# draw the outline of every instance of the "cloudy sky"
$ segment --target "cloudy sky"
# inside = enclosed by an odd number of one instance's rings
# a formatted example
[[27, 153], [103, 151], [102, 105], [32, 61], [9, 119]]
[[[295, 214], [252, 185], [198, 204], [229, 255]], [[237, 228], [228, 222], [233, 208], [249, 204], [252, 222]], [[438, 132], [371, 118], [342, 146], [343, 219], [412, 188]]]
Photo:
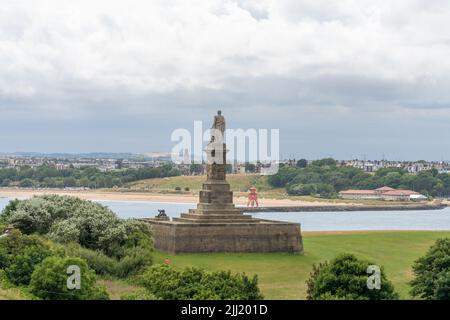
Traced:
[[175, 145], [170, 140], [171, 132], [177, 128], [192, 129], [194, 120], [204, 120], [209, 125], [216, 110], [221, 108], [232, 128], [280, 128], [281, 154], [312, 159], [327, 156], [338, 158], [381, 158], [383, 154], [389, 159], [450, 159], [450, 2], [446, 0], [346, 0], [336, 1], [314, 0], [226, 0], [83, 1], [41, 1], [0, 0], [0, 152], [30, 151], [47, 152], [135, 152], [168, 151]]

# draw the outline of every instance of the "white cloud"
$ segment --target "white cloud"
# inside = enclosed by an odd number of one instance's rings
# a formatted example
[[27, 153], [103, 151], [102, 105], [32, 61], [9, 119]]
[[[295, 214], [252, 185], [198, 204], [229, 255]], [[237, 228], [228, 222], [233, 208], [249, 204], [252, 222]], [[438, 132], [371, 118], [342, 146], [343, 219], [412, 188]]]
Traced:
[[[6, 92], [17, 92], [18, 97], [31, 92], [52, 91], [67, 82], [78, 81], [87, 86], [116, 87], [138, 92], [162, 92], [179, 88], [192, 88], [197, 87], [220, 88], [225, 78], [256, 76], [315, 76], [319, 74], [356, 74], [379, 78], [389, 78], [411, 81], [426, 78], [437, 80], [447, 74], [450, 68], [448, 57], [450, 46], [450, 9], [446, 2], [410, 1], [281, 1], [142, 1], [71, 1], [56, 1], [24, 2], [10, 1], [3, 5], [0, 14], [0, 69], [3, 79], [8, 79]], [[254, 19], [255, 15], [264, 16], [264, 19]]]

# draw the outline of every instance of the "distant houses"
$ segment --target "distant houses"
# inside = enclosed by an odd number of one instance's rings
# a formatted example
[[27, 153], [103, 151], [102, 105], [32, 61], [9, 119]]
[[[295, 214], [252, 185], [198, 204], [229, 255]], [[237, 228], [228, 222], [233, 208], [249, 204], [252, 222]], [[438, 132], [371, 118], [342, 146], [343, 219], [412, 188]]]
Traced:
[[397, 168], [405, 170], [409, 173], [416, 174], [420, 172], [435, 169], [440, 173], [450, 173], [450, 162], [446, 161], [398, 161], [376, 160], [360, 160], [356, 159], [354, 160], [347, 160], [339, 161], [339, 165], [344, 166], [349, 166], [358, 168], [364, 171], [369, 173], [373, 173], [381, 169], [386, 168]]
[[357, 199], [376, 200], [399, 201], [412, 201], [426, 200], [427, 197], [417, 192], [410, 190], [402, 190], [396, 189], [386, 186], [373, 190], [348, 190], [342, 191], [338, 194], [344, 199], [350, 199], [354, 200]]

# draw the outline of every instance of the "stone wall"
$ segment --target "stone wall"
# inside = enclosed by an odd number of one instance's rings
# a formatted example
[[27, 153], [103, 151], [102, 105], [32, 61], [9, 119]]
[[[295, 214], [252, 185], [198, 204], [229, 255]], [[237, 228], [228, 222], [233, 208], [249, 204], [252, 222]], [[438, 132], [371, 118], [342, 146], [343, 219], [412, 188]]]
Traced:
[[287, 223], [263, 220], [259, 223], [217, 224], [211, 224], [191, 223], [193, 224], [167, 222], [148, 219], [147, 222], [151, 223], [155, 241], [155, 248], [175, 254], [177, 253], [210, 252], [280, 252], [303, 253], [303, 244], [299, 224]]

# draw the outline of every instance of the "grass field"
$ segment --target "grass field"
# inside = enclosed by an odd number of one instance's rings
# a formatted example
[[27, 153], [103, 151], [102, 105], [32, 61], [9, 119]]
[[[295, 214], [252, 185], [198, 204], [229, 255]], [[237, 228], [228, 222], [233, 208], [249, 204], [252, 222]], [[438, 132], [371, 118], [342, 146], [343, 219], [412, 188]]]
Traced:
[[13, 288], [9, 289], [0, 288], [0, 300], [26, 300], [27, 298], [20, 290], [20, 289]]
[[[174, 256], [155, 251], [155, 263], [162, 263], [167, 258], [171, 259], [171, 264], [176, 268], [182, 268], [190, 266], [200, 267], [210, 271], [217, 270], [230, 270], [234, 272], [244, 272], [249, 275], [257, 274], [259, 278], [259, 285], [266, 299], [306, 299], [306, 287], [305, 282], [308, 278], [313, 264], [331, 259], [340, 253], [347, 252], [372, 261], [377, 264], [384, 266], [388, 276], [403, 300], [410, 298], [408, 283], [412, 278], [411, 266], [416, 259], [425, 254], [429, 247], [439, 238], [450, 237], [450, 232], [407, 231], [403, 232], [391, 231], [372, 232], [341, 232], [319, 233], [304, 233], [305, 255], [277, 254], [187, 254]], [[119, 299], [122, 294], [139, 290], [137, 286], [130, 284], [123, 280], [99, 279], [98, 283], [106, 287], [112, 299]], [[26, 299], [26, 296], [17, 289], [0, 289], [0, 300], [9, 299]]]
[[308, 278], [313, 264], [330, 259], [343, 252], [353, 253], [362, 258], [368, 259], [377, 264], [384, 266], [388, 276], [403, 300], [409, 298], [409, 288], [408, 283], [412, 278], [411, 266], [414, 260], [425, 254], [428, 248], [440, 237], [450, 237], [450, 232], [434, 232], [422, 231], [406, 232], [385, 231], [379, 232], [325, 233], [304, 233], [305, 255], [277, 254], [188, 254], [172, 256], [161, 252], [155, 252], [155, 263], [162, 263], [168, 257], [174, 267], [179, 268], [190, 266], [200, 267], [209, 270], [230, 270], [234, 272], [244, 272], [249, 275], [257, 274], [259, 278], [259, 285], [266, 299], [306, 299], [306, 287], [305, 282]]
[[[206, 176], [175, 176], [177, 177], [158, 178], [142, 180], [128, 184], [127, 188], [138, 191], [173, 191], [176, 187], [180, 187], [183, 191], [186, 188], [194, 192], [202, 189], [202, 185], [206, 179]], [[256, 184], [260, 186], [264, 189], [270, 188], [267, 182], [267, 178], [256, 174], [235, 174], [233, 175], [227, 175], [227, 179], [230, 184], [231, 190], [239, 192], [246, 192], [252, 185]]]

